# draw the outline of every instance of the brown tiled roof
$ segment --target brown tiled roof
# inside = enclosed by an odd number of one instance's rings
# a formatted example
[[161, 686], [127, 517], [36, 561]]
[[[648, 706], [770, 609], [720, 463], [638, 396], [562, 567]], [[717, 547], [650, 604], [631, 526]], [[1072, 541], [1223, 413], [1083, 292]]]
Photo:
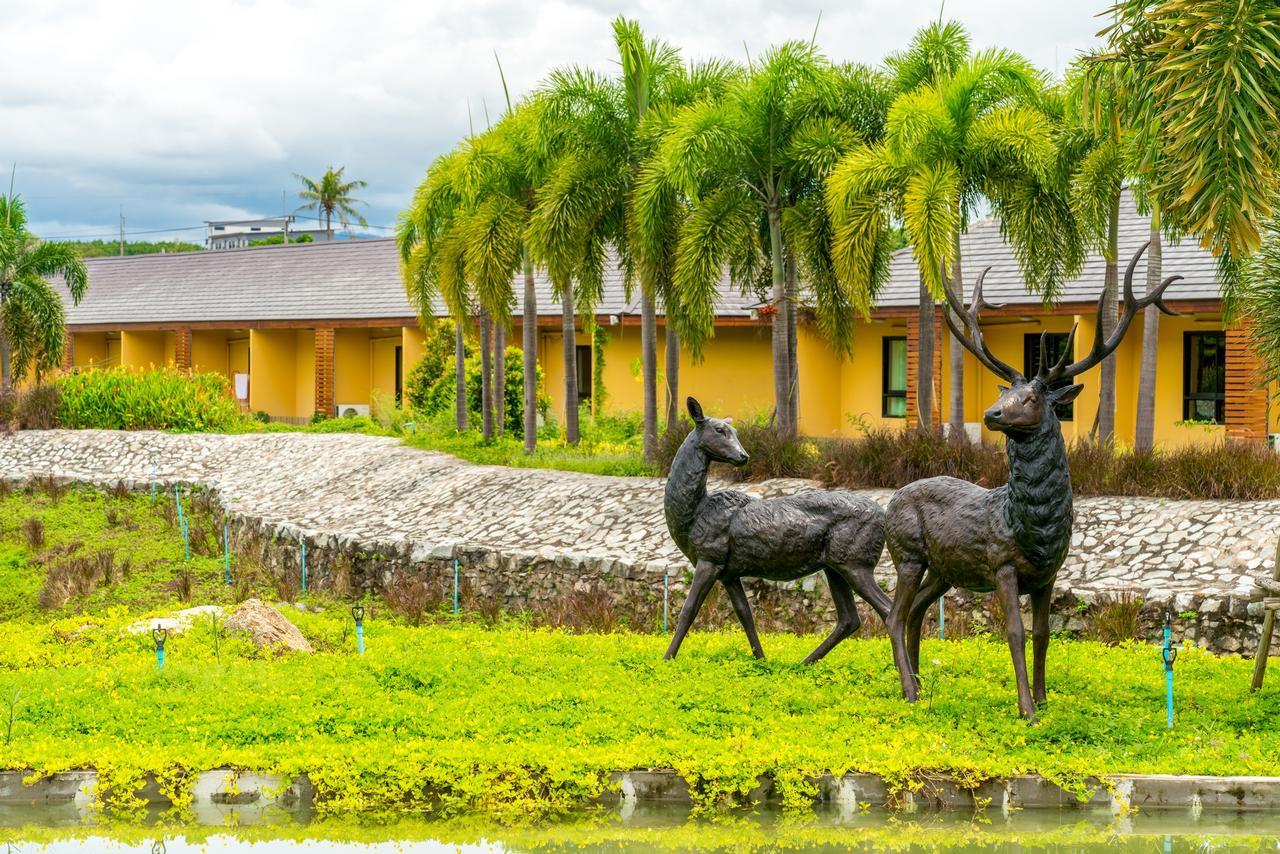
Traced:
[[[999, 221], [986, 219], [975, 223], [960, 237], [962, 268], [967, 300], [977, 275], [986, 267], [992, 267], [984, 282], [984, 297], [993, 303], [1034, 304], [1041, 302], [1040, 296], [1028, 292], [1013, 252], [1001, 235]], [[1216, 272], [1216, 259], [1192, 238], [1174, 243], [1163, 241], [1163, 275], [1182, 275], [1184, 280], [1171, 285], [1166, 294], [1168, 299], [1218, 299], [1220, 295]], [[895, 253], [891, 265], [890, 279], [882, 289], [877, 303], [884, 308], [918, 305], [919, 269], [909, 247]], [[1138, 213], [1130, 193], [1126, 190], [1122, 195], [1118, 234], [1121, 272], [1134, 252], [1149, 238], [1150, 219]], [[1078, 276], [1066, 283], [1059, 300], [1063, 304], [1094, 303], [1103, 288], [1105, 261], [1099, 253], [1090, 253]], [[1141, 293], [1145, 286], [1145, 257], [1135, 270], [1135, 290]]]
[[[89, 288], [82, 304], [73, 307], [63, 292], [69, 324], [406, 319], [415, 314], [404, 293], [395, 239], [379, 238], [208, 251], [88, 259]], [[1041, 298], [1026, 291], [1017, 262], [994, 219], [974, 223], [960, 239], [967, 295], [979, 270], [991, 265], [984, 291], [991, 302], [1035, 305]], [[1171, 299], [1217, 299], [1216, 260], [1192, 240], [1164, 245], [1164, 272], [1186, 277], [1168, 290]], [[883, 309], [915, 306], [920, 278], [909, 247], [894, 254], [890, 277], [878, 300]], [[1090, 256], [1080, 274], [1065, 285], [1062, 303], [1093, 303], [1102, 288], [1104, 261], [1097, 253]], [[620, 266], [607, 264], [599, 314], [637, 315], [638, 297], [627, 298]], [[1138, 214], [1127, 191], [1123, 197], [1120, 224], [1120, 252], [1122, 264], [1148, 236], [1148, 219]], [[726, 279], [722, 283], [719, 316], [746, 317], [756, 302], [755, 296], [744, 296]], [[544, 273], [536, 274], [539, 315], [559, 315], [559, 304]], [[1136, 281], [1145, 286], [1145, 264], [1139, 266]], [[514, 288], [518, 300], [524, 289], [519, 275]], [[436, 315], [446, 314], [441, 304]]]

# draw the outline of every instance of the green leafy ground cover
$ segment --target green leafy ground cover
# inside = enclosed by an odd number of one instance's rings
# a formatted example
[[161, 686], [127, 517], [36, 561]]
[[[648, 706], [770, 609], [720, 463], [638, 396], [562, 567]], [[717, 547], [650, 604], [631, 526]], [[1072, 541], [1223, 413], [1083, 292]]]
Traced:
[[[174, 583], [182, 570], [181, 543], [164, 510], [146, 498], [73, 490], [61, 495], [17, 490], [0, 500], [0, 588], [5, 598], [0, 633], [0, 724], [14, 708], [12, 733], [0, 725], [0, 767], [46, 772], [93, 766], [103, 775], [102, 797], [109, 806], [128, 808], [130, 792], [149, 771], [182, 803], [191, 772], [221, 766], [311, 776], [327, 809], [429, 808], [439, 813], [482, 811], [505, 818], [564, 812], [601, 793], [614, 770], [668, 766], [684, 774], [707, 809], [733, 805], [766, 773], [773, 774], [791, 805], [808, 804], [815, 774], [860, 771], [880, 773], [902, 787], [939, 774], [970, 781], [1036, 771], [1071, 786], [1105, 773], [1273, 774], [1280, 750], [1280, 689], [1248, 693], [1250, 662], [1188, 650], [1178, 660], [1178, 727], [1164, 729], [1163, 674], [1154, 647], [1057, 640], [1050, 651], [1050, 701], [1036, 727], [1017, 719], [1008, 649], [996, 640], [925, 641], [924, 700], [913, 707], [901, 701], [887, 643], [883, 638], [852, 639], [814, 668], [797, 664], [818, 638], [766, 635], [767, 662], [751, 659], [739, 630], [695, 631], [674, 663], [660, 660], [667, 640], [660, 634], [580, 634], [531, 627], [522, 619], [437, 616], [422, 627], [402, 624], [374, 601], [366, 625], [367, 655], [358, 657], [346, 603], [311, 602], [324, 611], [286, 611], [318, 651], [313, 655], [266, 655], [207, 620], [169, 642], [166, 669], [158, 674], [150, 638], [126, 630], [138, 618], [183, 606]], [[52, 549], [74, 541], [94, 553], [112, 547], [116, 562], [131, 560], [131, 575], [46, 611], [36, 603]], [[196, 556], [191, 604], [232, 601], [216, 557]], [[42, 519], [44, 542], [37, 552], [25, 532], [33, 516]], [[107, 525], [108, 512], [128, 515], [129, 524]]]

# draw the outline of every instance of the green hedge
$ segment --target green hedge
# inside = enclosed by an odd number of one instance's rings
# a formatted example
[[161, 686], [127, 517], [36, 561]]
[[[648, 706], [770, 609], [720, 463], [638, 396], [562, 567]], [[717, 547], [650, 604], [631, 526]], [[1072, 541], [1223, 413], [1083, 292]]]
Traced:
[[112, 369], [89, 369], [62, 375], [53, 380], [61, 396], [57, 419], [62, 427], [89, 429], [155, 429], [185, 432], [228, 431], [237, 428], [244, 419], [231, 393], [227, 378], [218, 373], [191, 373], [171, 367], [142, 370], [120, 367]]

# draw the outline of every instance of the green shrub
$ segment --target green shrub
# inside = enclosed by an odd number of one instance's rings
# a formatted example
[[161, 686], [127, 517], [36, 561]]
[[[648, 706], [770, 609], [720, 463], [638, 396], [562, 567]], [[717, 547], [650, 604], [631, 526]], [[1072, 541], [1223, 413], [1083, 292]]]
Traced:
[[[428, 413], [428, 393], [443, 374], [453, 375], [455, 344], [452, 324], [438, 321], [424, 329], [425, 335], [422, 357], [409, 369], [402, 395], [410, 408], [421, 413]], [[474, 353], [469, 342], [464, 341], [464, 356], [469, 357]]]
[[237, 404], [231, 395], [228, 379], [219, 373], [190, 373], [171, 367], [142, 370], [120, 367], [111, 369], [89, 369], [61, 375], [53, 382], [62, 396], [57, 418], [64, 427], [86, 429], [154, 429], [187, 432], [207, 431], [220, 432], [236, 429], [243, 421]]
[[[451, 357], [447, 368], [437, 375], [431, 386], [424, 391], [413, 388], [413, 371], [406, 394], [415, 410], [429, 417], [442, 416], [453, 413], [456, 399], [456, 378]], [[504, 425], [506, 432], [518, 437], [523, 437], [523, 352], [516, 348], [507, 348], [505, 355], [505, 396]], [[468, 408], [472, 420], [479, 424], [482, 396], [480, 355], [471, 355], [465, 362]], [[550, 406], [550, 397], [540, 393], [537, 406], [544, 419]], [[537, 384], [540, 389], [543, 383], [543, 375], [540, 365], [537, 369]], [[424, 368], [419, 376], [424, 377], [430, 375], [430, 369]], [[421, 401], [421, 405], [412, 403], [415, 399]], [[427, 361], [425, 356], [420, 365]]]

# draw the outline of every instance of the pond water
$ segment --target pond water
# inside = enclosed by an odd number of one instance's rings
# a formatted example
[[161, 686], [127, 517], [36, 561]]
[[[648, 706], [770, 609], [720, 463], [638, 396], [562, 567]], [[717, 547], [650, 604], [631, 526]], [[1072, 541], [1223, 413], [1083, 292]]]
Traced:
[[0, 843], [8, 844], [6, 853], [94, 851], [113, 852], [304, 852], [327, 851], [378, 852], [665, 852], [669, 851], [742, 852], [783, 850], [793, 852], [879, 851], [1196, 852], [1280, 850], [1280, 816], [1148, 812], [1119, 818], [1100, 810], [1028, 811], [1003, 814], [932, 813], [904, 814], [876, 811], [852, 814], [821, 810], [799, 817], [768, 811], [708, 819], [693, 817], [687, 808], [645, 806], [627, 814], [604, 810], [535, 826], [505, 826], [476, 819], [430, 820], [415, 816], [335, 818], [296, 813], [248, 814], [229, 806], [218, 817], [201, 816], [203, 823], [176, 823], [173, 817], [158, 813], [129, 824], [94, 821], [68, 805], [39, 807], [0, 805]]

